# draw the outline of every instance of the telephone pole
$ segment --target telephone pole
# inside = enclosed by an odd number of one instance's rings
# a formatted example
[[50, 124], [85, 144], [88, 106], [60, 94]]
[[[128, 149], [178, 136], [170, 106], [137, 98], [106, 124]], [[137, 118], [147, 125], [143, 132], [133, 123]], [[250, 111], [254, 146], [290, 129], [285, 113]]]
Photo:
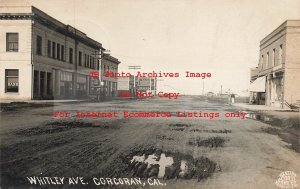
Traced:
[[137, 69], [141, 69], [141, 66], [128, 66], [128, 69], [133, 69], [134, 71], [134, 76], [133, 74], [134, 78], [134, 94], [136, 94], [136, 87], [135, 74], [135, 70]]

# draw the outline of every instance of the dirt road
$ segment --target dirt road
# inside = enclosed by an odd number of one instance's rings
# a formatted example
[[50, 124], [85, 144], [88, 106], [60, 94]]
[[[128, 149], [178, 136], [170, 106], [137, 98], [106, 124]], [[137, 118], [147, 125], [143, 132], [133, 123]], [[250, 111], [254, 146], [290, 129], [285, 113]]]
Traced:
[[[299, 176], [300, 170], [300, 154], [290, 148], [290, 145], [284, 142], [277, 136], [265, 131], [272, 126], [252, 119], [243, 119], [233, 106], [226, 104], [209, 101], [203, 97], [191, 96], [183, 96], [177, 100], [167, 100], [156, 98], [137, 100], [125, 100], [97, 103], [84, 103], [58, 104], [52, 107], [29, 108], [17, 109], [1, 113], [1, 189], [12, 188], [273, 188], [279, 188], [275, 183], [283, 171], [291, 171]], [[173, 117], [139, 118], [123, 118], [124, 111], [133, 112], [169, 112]], [[114, 118], [76, 118], [76, 111], [85, 112], [117, 112], [119, 116]], [[177, 117], [178, 112], [197, 112], [198, 116], [200, 112], [219, 113], [219, 117], [194, 117], [190, 118]], [[70, 112], [72, 118], [64, 119], [54, 118], [54, 112]], [[84, 182], [72, 185], [68, 179], [78, 177], [83, 177]], [[28, 177], [35, 177], [42, 179], [31, 185]], [[55, 177], [64, 178], [63, 183], [55, 181]], [[230, 113], [240, 117], [224, 117]], [[296, 175], [296, 183], [300, 185], [300, 177]], [[138, 184], [141, 177], [142, 184]]]

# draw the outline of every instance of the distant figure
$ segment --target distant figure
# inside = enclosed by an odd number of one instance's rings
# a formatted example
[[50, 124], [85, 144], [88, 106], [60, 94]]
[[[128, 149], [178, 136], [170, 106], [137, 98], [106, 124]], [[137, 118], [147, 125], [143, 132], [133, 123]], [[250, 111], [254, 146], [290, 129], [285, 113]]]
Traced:
[[233, 94], [230, 95], [231, 103], [234, 103], [235, 101], [235, 95]]
[[97, 99], [98, 103], [99, 102], [101, 101], [101, 89], [99, 87], [96, 91]]

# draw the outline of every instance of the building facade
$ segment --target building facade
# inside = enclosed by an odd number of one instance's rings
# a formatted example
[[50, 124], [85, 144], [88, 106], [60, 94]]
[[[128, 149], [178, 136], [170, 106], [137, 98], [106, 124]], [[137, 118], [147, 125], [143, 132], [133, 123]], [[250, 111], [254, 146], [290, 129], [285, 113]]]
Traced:
[[139, 93], [140, 92], [146, 93], [151, 92], [152, 96], [156, 96], [157, 90], [157, 78], [145, 78], [137, 77], [136, 80], [137, 82], [136, 89]]
[[73, 99], [86, 98], [90, 92], [91, 79], [89, 75], [91, 71], [99, 70], [99, 52], [103, 49], [102, 44], [90, 38], [84, 33], [73, 27], [62, 23], [38, 9], [34, 7], [0, 7], [0, 99]]
[[290, 106], [299, 102], [300, 98], [300, 24], [300, 20], [287, 20], [263, 39], [260, 43], [260, 56], [258, 66], [251, 69], [250, 89], [251, 95], [250, 100], [254, 103], [277, 107], [285, 108]]
[[105, 96], [117, 96], [117, 88], [118, 78], [116, 77], [105, 77], [105, 73], [109, 72], [109, 73], [114, 75], [114, 74], [118, 73], [118, 66], [120, 63], [120, 61], [116, 58], [108, 54], [103, 54], [102, 57], [101, 64], [101, 68], [103, 77], [102, 78]]

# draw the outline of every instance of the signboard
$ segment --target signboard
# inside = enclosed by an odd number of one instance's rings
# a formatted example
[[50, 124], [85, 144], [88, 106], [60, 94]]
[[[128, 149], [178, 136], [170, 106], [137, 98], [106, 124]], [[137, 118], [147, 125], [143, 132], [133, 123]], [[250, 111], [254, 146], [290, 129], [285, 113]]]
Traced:
[[98, 78], [91, 78], [91, 87], [95, 87], [100, 85], [100, 82]]
[[129, 90], [129, 78], [118, 78], [118, 90]]
[[139, 79], [139, 85], [142, 86], [150, 86], [150, 79], [152, 78], [141, 78], [143, 79]]

